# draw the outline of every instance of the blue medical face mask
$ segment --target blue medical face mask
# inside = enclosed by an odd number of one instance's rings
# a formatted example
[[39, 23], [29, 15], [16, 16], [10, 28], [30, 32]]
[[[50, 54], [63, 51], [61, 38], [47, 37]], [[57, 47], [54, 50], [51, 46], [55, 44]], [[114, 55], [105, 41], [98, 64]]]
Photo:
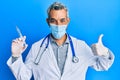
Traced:
[[67, 27], [67, 25], [60, 25], [50, 24], [50, 29], [52, 34], [54, 38], [59, 39], [65, 35]]

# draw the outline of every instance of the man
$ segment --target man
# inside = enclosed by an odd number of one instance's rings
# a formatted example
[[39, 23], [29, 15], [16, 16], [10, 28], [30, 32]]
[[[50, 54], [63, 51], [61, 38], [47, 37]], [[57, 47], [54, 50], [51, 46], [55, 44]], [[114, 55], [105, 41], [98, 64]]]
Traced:
[[11, 48], [12, 54], [12, 58], [11, 56], [7, 63], [14, 75], [17, 80], [30, 80], [31, 76], [33, 75], [35, 80], [85, 80], [86, 70], [87, 72], [88, 67], [92, 67], [96, 70], [99, 71], [108, 70], [109, 68], [112, 64], [114, 60], [114, 56], [110, 50], [104, 46], [103, 45], [101, 40], [102, 36], [100, 36], [98, 43], [92, 45], [92, 48], [91, 48], [83, 41], [75, 38], [66, 33], [67, 25], [68, 25], [70, 20], [68, 15], [68, 11], [66, 7], [62, 4], [57, 2], [54, 2], [48, 9], [48, 15], [47, 22], [51, 31], [51, 33], [47, 36], [39, 41], [33, 44], [29, 53], [28, 54], [25, 62], [23, 62], [21, 54], [23, 53], [23, 51], [27, 48], [27, 44], [26, 46], [25, 41], [26, 37], [18, 38], [14, 40], [13, 39], [12, 46], [12, 50]]

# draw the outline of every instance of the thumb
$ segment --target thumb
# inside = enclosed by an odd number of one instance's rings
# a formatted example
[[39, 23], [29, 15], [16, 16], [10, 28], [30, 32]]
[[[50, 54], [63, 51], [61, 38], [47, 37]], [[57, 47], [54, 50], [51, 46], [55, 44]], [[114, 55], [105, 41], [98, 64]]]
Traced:
[[22, 52], [23, 52], [27, 49], [28, 45], [29, 44], [24, 44], [24, 46]]
[[102, 34], [99, 36], [98, 43], [99, 44], [103, 45], [102, 40], [103, 34]]
[[24, 41], [26, 40], [26, 36], [24, 36], [21, 38], [23, 42]]

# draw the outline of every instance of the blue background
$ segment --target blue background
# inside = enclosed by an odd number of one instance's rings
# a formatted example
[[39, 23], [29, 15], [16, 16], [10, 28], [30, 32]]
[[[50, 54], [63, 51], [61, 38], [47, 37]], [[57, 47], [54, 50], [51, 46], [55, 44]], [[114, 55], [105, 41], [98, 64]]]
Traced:
[[[59, 0], [59, 1], [64, 3], [69, 9], [70, 17], [71, 20], [67, 31], [73, 36], [74, 36], [80, 39], [84, 40], [90, 45], [97, 42], [98, 38], [98, 36], [102, 33], [104, 34], [103, 41], [104, 45], [105, 45], [111, 49], [115, 55], [115, 59], [114, 63], [111, 68], [107, 71], [98, 72], [90, 68], [88, 70], [86, 80], [120, 80], [120, 54], [120, 0]], [[6, 64], [6, 62], [11, 55], [11, 41], [16, 38], [18, 37], [18, 35], [16, 31], [16, 25], [20, 28], [23, 34], [27, 36], [27, 40], [26, 41], [29, 45], [26, 51], [24, 52], [23, 57], [24, 60], [32, 44], [36, 41], [37, 41], [49, 33], [49, 28], [47, 24], [46, 23], [46, 19], [47, 15], [46, 10], [50, 4], [57, 0], [0, 0], [0, 80], [15, 80], [14, 76], [13, 75]]]

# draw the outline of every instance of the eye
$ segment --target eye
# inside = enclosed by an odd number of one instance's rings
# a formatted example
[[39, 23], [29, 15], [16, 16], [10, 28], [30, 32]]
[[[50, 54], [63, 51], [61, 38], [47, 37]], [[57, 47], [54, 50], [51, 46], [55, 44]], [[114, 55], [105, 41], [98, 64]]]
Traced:
[[52, 18], [48, 20], [51, 22], [49, 23], [55, 23], [56, 21], [56, 20]]
[[59, 21], [62, 23], [66, 22], [65, 18], [64, 18]]

